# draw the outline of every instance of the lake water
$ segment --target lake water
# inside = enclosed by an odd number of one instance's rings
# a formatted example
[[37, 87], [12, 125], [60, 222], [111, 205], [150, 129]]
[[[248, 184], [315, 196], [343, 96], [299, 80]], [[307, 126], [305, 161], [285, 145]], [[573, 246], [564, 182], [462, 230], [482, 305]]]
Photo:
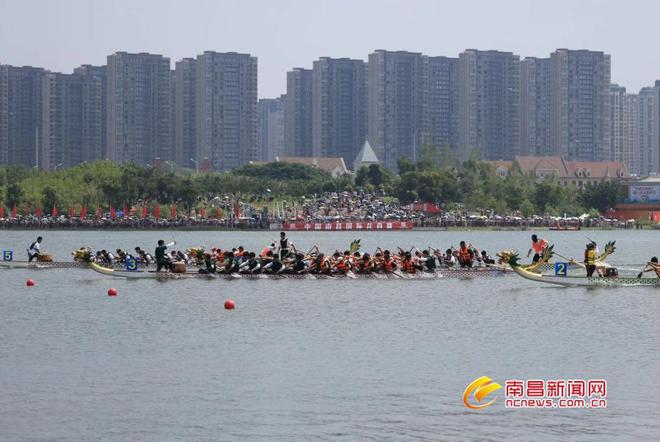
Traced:
[[[660, 324], [660, 290], [652, 288], [566, 289], [539, 286], [514, 275], [470, 280], [281, 280], [223, 281], [219, 280], [131, 281], [106, 278], [86, 270], [0, 270], [0, 440], [330, 440], [657, 440], [660, 429]], [[573, 410], [521, 410], [504, 408], [503, 389], [493, 394], [497, 403], [485, 410], [471, 411], [462, 404], [463, 389], [482, 374], [504, 385], [505, 379], [604, 379], [608, 381], [607, 409]], [[142, 247], [152, 251], [157, 239], [177, 239], [177, 248], [200, 245], [262, 249], [278, 232], [152, 232], [46, 231], [42, 249], [68, 261], [71, 251], [82, 245], [108, 249]], [[432, 246], [444, 249], [465, 239], [490, 252], [515, 248], [527, 251], [531, 232], [411, 232], [290, 233], [293, 242], [306, 251], [315, 243], [325, 250], [345, 249], [353, 238], [361, 238], [364, 251], [380, 246]], [[588, 234], [601, 245], [616, 238], [618, 250], [608, 261], [636, 274], [649, 256], [660, 255], [660, 231], [600, 231], [592, 232], [540, 232], [563, 255], [580, 257]], [[14, 249], [19, 260], [37, 232], [0, 232], [0, 249]], [[235, 311], [224, 311], [223, 302], [230, 297], [237, 301]], [[117, 287], [119, 297], [106, 296], [108, 287]], [[36, 287], [25, 287], [28, 277], [36, 280]]]

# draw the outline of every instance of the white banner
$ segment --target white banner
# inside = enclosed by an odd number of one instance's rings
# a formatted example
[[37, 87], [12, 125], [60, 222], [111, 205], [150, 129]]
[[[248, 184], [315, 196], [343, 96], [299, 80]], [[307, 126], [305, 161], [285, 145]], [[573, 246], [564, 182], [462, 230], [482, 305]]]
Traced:
[[660, 186], [647, 186], [631, 185], [629, 188], [629, 200], [632, 202], [639, 202], [660, 201]]

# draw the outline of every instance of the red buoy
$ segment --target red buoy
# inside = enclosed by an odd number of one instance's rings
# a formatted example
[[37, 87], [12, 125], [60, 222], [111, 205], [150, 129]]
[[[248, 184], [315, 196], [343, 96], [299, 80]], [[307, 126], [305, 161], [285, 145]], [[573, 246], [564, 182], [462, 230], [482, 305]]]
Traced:
[[118, 293], [117, 289], [113, 288], [109, 288], [107, 293], [109, 297], [110, 296], [117, 296]]
[[235, 302], [231, 299], [227, 299], [224, 304], [224, 308], [228, 310], [233, 310], [235, 307]]
[[33, 279], [29, 279], [26, 281], [26, 285], [29, 287], [31, 287], [35, 285], [35, 281]]

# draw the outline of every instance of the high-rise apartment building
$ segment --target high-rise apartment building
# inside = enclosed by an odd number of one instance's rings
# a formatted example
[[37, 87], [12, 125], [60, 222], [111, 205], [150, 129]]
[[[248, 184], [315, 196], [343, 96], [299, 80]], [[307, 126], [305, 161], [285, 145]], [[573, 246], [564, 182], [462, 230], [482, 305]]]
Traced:
[[23, 67], [18, 67], [0, 64], [0, 165], [21, 165], [27, 167], [37, 166], [40, 162], [38, 148], [40, 141], [41, 118], [42, 80], [44, 73], [44, 69], [27, 66]]
[[296, 68], [291, 71], [287, 72], [287, 103], [286, 120], [285, 143], [285, 154], [288, 156], [305, 157], [309, 157], [313, 155], [312, 124], [312, 118], [313, 114], [312, 105], [312, 85], [313, 83], [312, 70], [300, 68]]
[[274, 99], [259, 99], [258, 104], [258, 154], [257, 158], [259, 161], [270, 162], [275, 161], [277, 157], [285, 156], [285, 132], [286, 118], [287, 98], [286, 94]]
[[79, 156], [81, 162], [90, 161], [106, 158], [107, 152], [107, 71], [106, 66], [98, 66], [84, 65], [74, 69], [74, 74], [79, 77], [81, 85], [81, 116], [82, 120], [81, 127], [81, 151]]
[[482, 158], [490, 160], [511, 159], [519, 154], [520, 134], [520, 57], [509, 52], [491, 51], [482, 51], [470, 49], [459, 54], [459, 158], [463, 161], [469, 158], [472, 151], [476, 149]]
[[609, 105], [610, 111], [610, 143], [611, 161], [623, 162], [627, 165], [629, 171], [633, 173], [638, 173], [639, 165], [635, 158], [639, 156], [639, 138], [640, 134], [639, 117], [639, 99], [637, 95], [627, 93], [625, 88], [613, 83], [610, 87]]
[[46, 72], [43, 77], [42, 95], [41, 154], [41, 165], [44, 170], [54, 170], [60, 167], [70, 167], [82, 163], [82, 136], [83, 132], [82, 97], [82, 79], [80, 75]]
[[197, 57], [196, 70], [196, 139], [197, 161], [201, 163], [207, 157], [213, 171], [226, 171], [241, 166], [257, 158], [257, 58], [247, 54], [231, 53], [220, 53], [208, 51]]
[[173, 144], [171, 134], [171, 92], [170, 83], [171, 79], [169, 58], [158, 55], [144, 53], [132, 54], [118, 52], [107, 57], [107, 157], [118, 162], [134, 162], [140, 164], [153, 164], [156, 158], [166, 161], [173, 159]]
[[638, 155], [633, 160], [633, 167], [631, 172], [643, 176], [653, 173], [660, 173], [660, 81], [656, 81], [656, 86], [646, 87], [641, 89], [638, 96], [639, 110], [639, 148]]
[[521, 87], [520, 96], [521, 100], [520, 111], [520, 119], [521, 123], [520, 132], [520, 154], [534, 156], [548, 156], [552, 154], [550, 147], [550, 58], [543, 58], [528, 57], [520, 62], [520, 81]]
[[438, 56], [436, 57], [425, 57], [427, 65], [427, 74], [426, 78], [428, 83], [425, 94], [427, 101], [425, 109], [427, 127], [424, 132], [429, 135], [426, 141], [440, 150], [449, 149], [456, 159], [458, 140], [458, 58], [453, 58]]
[[193, 167], [197, 161], [196, 135], [196, 60], [192, 58], [185, 58], [175, 63], [175, 99], [174, 124], [175, 162], [181, 166], [186, 167]]
[[353, 60], [345, 58], [337, 59], [323, 57], [313, 63], [312, 84], [312, 149], [314, 157], [343, 157], [345, 164], [352, 164], [367, 135], [367, 105], [366, 77], [367, 65], [361, 60]]
[[390, 170], [397, 170], [397, 160], [403, 157], [414, 161], [418, 160], [424, 143], [429, 142], [425, 129], [429, 127], [425, 120], [425, 110], [428, 68], [424, 58], [421, 54], [403, 51], [392, 51], [378, 50], [369, 55], [368, 78], [368, 139], [380, 161]]
[[602, 52], [583, 50], [558, 49], [551, 54], [551, 114], [550, 118], [551, 128], [550, 137], [552, 153], [563, 157], [568, 160], [587, 161], [605, 161], [611, 158], [609, 102], [610, 84], [610, 56]]

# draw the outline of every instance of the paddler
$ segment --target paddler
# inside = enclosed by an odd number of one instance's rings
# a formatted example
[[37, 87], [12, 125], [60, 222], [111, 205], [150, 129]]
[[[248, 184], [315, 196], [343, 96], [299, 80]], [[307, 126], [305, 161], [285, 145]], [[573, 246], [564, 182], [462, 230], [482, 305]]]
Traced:
[[31, 244], [27, 250], [28, 256], [28, 262], [32, 262], [36, 258], [38, 261], [38, 257], [41, 255], [40, 246], [43, 240], [43, 239], [40, 235], [36, 240], [36, 241]]
[[307, 265], [304, 260], [305, 256], [301, 253], [297, 253], [294, 258], [294, 261], [292, 266], [292, 270], [293, 272], [298, 274], [303, 273], [307, 269]]
[[266, 257], [269, 251], [270, 252], [275, 253], [276, 247], [274, 242], [273, 242], [269, 245], [271, 246], [264, 247], [259, 256], [262, 258]]
[[451, 248], [446, 250], [442, 260], [443, 265], [449, 268], [455, 267], [456, 263], [457, 263], [457, 259], [454, 255], [452, 250]]
[[403, 256], [402, 264], [402, 268], [406, 273], [411, 274], [415, 274], [417, 269], [417, 268], [410, 252], [405, 252]]
[[212, 274], [216, 273], [216, 267], [215, 262], [212, 258], [212, 257], [211, 253], [205, 253], [204, 256], [204, 261], [205, 269], [200, 269], [200, 273], [203, 273]]
[[383, 270], [387, 273], [391, 273], [397, 269], [397, 267], [396, 263], [389, 250], [385, 250], [383, 253], [383, 259], [382, 266]]
[[495, 264], [495, 260], [491, 258], [485, 250], [482, 250], [481, 253], [481, 260], [485, 263], [483, 264], [491, 265]]
[[432, 273], [436, 272], [436, 261], [435, 256], [431, 255], [428, 250], [424, 250], [423, 252], [422, 250], [422, 259], [421, 261], [424, 267], [425, 271]]
[[472, 249], [466, 245], [465, 241], [460, 241], [458, 253], [459, 254], [458, 259], [460, 266], [464, 268], [468, 268], [472, 267], [473, 263], [473, 258], [474, 258]]
[[527, 255], [528, 258], [533, 250], [534, 251], [533, 264], [539, 261], [541, 257], [543, 252], [548, 246], [548, 241], [542, 238], [539, 239], [537, 235], [533, 234], [531, 237], [532, 241], [532, 248], [530, 248]]
[[641, 277], [642, 273], [649, 272], [655, 272], [656, 276], [660, 279], [660, 265], [658, 262], [658, 258], [654, 256], [651, 259], [647, 264], [643, 271], [637, 276]]
[[273, 258], [272, 262], [271, 262], [267, 264], [263, 267], [264, 272], [274, 274], [278, 274], [283, 273], [286, 269], [286, 268], [279, 258], [278, 255], [274, 255]]
[[371, 274], [374, 269], [374, 262], [369, 254], [370, 253], [365, 253], [358, 262], [358, 273], [367, 274]]
[[155, 250], [155, 255], [157, 267], [156, 271], [158, 272], [163, 268], [170, 269], [170, 263], [166, 257], [166, 252], [167, 248], [172, 246], [176, 244], [174, 241], [170, 243], [165, 244], [164, 240], [160, 239], [162, 240], [158, 240], [158, 245]]

